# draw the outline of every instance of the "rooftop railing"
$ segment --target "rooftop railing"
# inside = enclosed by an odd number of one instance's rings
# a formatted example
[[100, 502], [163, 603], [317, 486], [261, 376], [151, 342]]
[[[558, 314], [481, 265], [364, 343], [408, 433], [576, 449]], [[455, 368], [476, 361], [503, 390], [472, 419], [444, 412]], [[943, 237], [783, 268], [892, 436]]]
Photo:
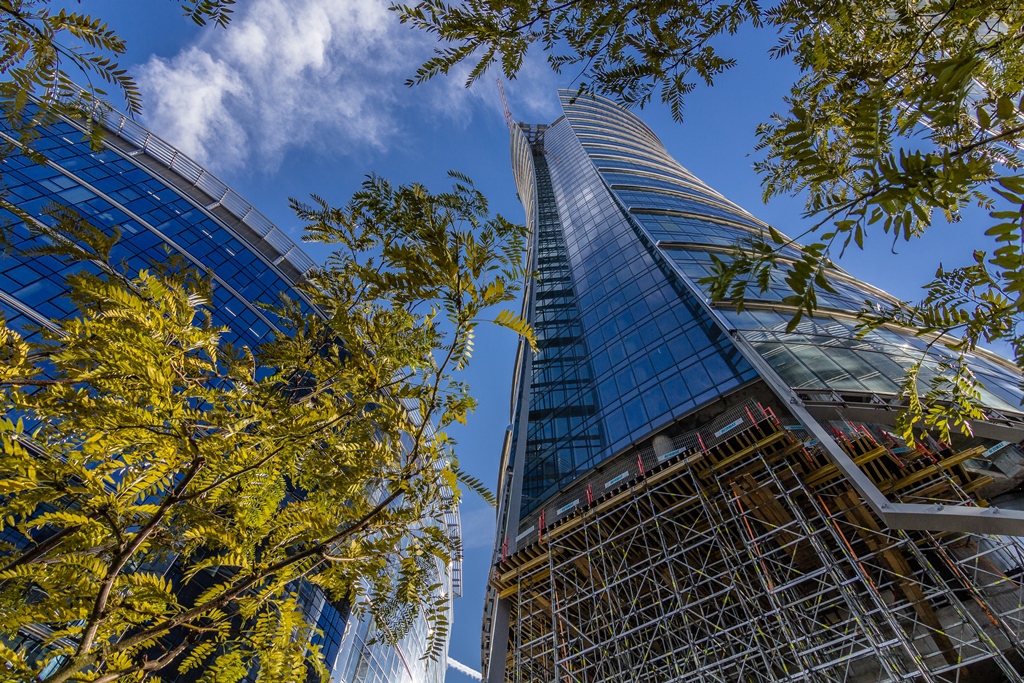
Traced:
[[[214, 200], [208, 208], [222, 207], [243, 223], [257, 235], [281, 254], [280, 258], [287, 261], [303, 276], [316, 266], [315, 262], [289, 237], [269, 219], [225, 183], [182, 152], [132, 119], [112, 109], [106, 108], [104, 114], [98, 118], [105, 129], [117, 137], [131, 144], [137, 151], [157, 161]], [[258, 250], [256, 245], [244, 237], [239, 237]]]

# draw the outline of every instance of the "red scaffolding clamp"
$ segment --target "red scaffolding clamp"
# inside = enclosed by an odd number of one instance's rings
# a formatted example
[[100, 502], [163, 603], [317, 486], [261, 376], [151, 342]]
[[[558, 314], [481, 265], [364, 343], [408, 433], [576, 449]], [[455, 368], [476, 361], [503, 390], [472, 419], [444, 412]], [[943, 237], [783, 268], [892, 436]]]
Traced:
[[834, 440], [840, 443], [845, 443], [849, 440], [844, 433], [832, 425], [828, 425], [827, 429], [831, 434]]
[[933, 464], [937, 464], [938, 460], [934, 454], [926, 447], [919, 441], [915, 441], [915, 449], [921, 456], [925, 457], [930, 460]]
[[863, 433], [867, 437], [871, 440], [871, 442], [877, 445], [880, 445], [874, 434], [870, 431], [861, 423], [856, 424], [857, 429]]
[[593, 503], [593, 494], [592, 483], [588, 483], [586, 491], [588, 505]]
[[541, 510], [541, 512], [538, 520], [539, 542], [543, 542], [543, 536], [545, 525], [545, 514], [546, 510]]
[[639, 471], [640, 476], [645, 476], [645, 469], [643, 465], [642, 459], [639, 453], [637, 455], [637, 459]]
[[756, 426], [757, 424], [757, 420], [755, 420], [753, 415], [750, 410], [748, 406], [744, 406], [744, 408], [752, 426]]

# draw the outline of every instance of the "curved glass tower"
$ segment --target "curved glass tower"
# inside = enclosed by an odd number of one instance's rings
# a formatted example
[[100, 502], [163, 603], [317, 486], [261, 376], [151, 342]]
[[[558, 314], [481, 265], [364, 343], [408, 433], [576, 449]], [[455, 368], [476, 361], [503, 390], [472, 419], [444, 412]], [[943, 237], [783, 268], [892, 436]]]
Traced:
[[[885, 328], [859, 338], [852, 332], [864, 301], [893, 302], [890, 296], [834, 268], [835, 293], [819, 295], [819, 313], [786, 333], [791, 314], [784, 282], [748, 292], [745, 311], [737, 314], [729, 302], [712, 303], [697, 281], [709, 273], [712, 254], [728, 254], [742, 238], [759, 234], [768, 227], [695, 177], [670, 157], [657, 137], [638, 117], [606, 100], [559, 93], [564, 115], [551, 124], [511, 127], [513, 171], [532, 235], [528, 258], [540, 276], [527, 291], [523, 310], [538, 334], [538, 353], [520, 349], [514, 372], [511, 423], [503, 449], [499, 479], [498, 529], [484, 622], [483, 665], [487, 681], [746, 681], [1024, 680], [1022, 558], [1024, 460], [1021, 376], [1011, 362], [984, 351], [969, 359], [980, 381], [987, 419], [973, 425], [974, 435], [943, 444], [924, 432], [912, 447], [891, 428], [901, 403], [899, 384], [909, 366], [923, 359], [922, 382], [941, 373], [948, 352], [908, 329]], [[800, 247], [785, 246], [783, 258], [801, 258]]]
[[[49, 160], [44, 166], [18, 154], [3, 158], [2, 177], [6, 198], [41, 224], [53, 220], [44, 209], [55, 204], [70, 207], [89, 223], [106, 230], [118, 225], [123, 233], [111, 256], [135, 272], [176, 255], [210, 275], [213, 283], [212, 317], [215, 323], [227, 327], [226, 341], [255, 348], [281, 331], [273, 314], [259, 304], [276, 305], [283, 291], [306, 311], [313, 310], [301, 291], [295, 288], [315, 263], [276, 226], [228, 186], [180, 152], [127, 117], [110, 115], [103, 123], [107, 130], [102, 151], [92, 150], [75, 122], [61, 121], [42, 130], [36, 148]], [[323, 632], [317, 638], [336, 682], [390, 681], [432, 683], [443, 680], [447, 661], [422, 660], [426, 623], [421, 617], [406, 639], [393, 648], [372, 640], [369, 623], [351, 620], [349, 605], [332, 603], [316, 585], [300, 586], [309, 619]], [[20, 252], [39, 244], [16, 215], [1, 212], [11, 231], [12, 249], [0, 256], [0, 307], [10, 327], [31, 335], [34, 327], [53, 327], [53, 321], [74, 313], [64, 279], [68, 273], [99, 269], [87, 262], [68, 265], [52, 257], [26, 256]], [[439, 566], [440, 592], [452, 598], [461, 594], [460, 567], [458, 562], [449, 567]], [[42, 634], [25, 632], [7, 646], [31, 652]], [[459, 534], [458, 515], [446, 521], [450, 533]], [[17, 545], [23, 538], [6, 539]]]

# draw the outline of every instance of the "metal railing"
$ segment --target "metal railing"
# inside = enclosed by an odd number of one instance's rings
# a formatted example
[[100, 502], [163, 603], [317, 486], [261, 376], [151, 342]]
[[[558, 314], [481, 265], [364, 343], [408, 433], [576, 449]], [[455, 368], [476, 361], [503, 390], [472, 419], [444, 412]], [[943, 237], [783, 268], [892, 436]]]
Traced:
[[540, 539], [550, 526], [610, 494], [635, 483], [665, 464], [706, 452], [740, 432], [756, 425], [766, 419], [776, 419], [759, 403], [750, 399], [726, 411], [700, 428], [672, 438], [672, 449], [660, 455], [651, 447], [627, 453], [601, 464], [549, 500], [520, 523], [521, 531], [512, 544], [507, 538], [502, 547], [503, 557]]
[[[186, 155], [127, 116], [97, 102], [93, 108], [94, 116], [106, 130], [135, 147], [137, 151], [157, 161], [214, 200], [207, 208], [222, 207], [272, 247], [300, 273], [304, 275], [317, 265], [299, 246], [269, 219], [224, 182]], [[243, 236], [238, 236], [254, 247], [258, 246]]]

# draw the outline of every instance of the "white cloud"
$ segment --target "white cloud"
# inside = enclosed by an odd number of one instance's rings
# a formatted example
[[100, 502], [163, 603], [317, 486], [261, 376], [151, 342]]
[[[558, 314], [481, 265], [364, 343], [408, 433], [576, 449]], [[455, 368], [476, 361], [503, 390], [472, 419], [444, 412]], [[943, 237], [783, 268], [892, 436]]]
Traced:
[[[152, 129], [204, 163], [239, 166], [250, 157], [272, 169], [290, 146], [327, 145], [383, 146], [396, 124], [389, 111], [413, 52], [419, 51], [382, 3], [372, 0], [254, 0], [226, 31], [208, 31], [197, 45], [190, 46], [169, 60], [153, 56], [141, 71], [140, 83], [146, 97], [145, 121]], [[223, 147], [234, 156], [230, 161]]]
[[[403, 115], [415, 109], [417, 121], [444, 120], [466, 126], [478, 110], [501, 116], [501, 107], [494, 83], [497, 69], [468, 91], [463, 88], [465, 69], [409, 91], [402, 83], [431, 52], [431, 38], [400, 25], [384, 0], [251, 0], [226, 30], [206, 30], [198, 43], [187, 47], [171, 58], [153, 57], [141, 68], [139, 80], [145, 99], [144, 119], [149, 128], [201, 163], [219, 168], [247, 165], [273, 171], [290, 149], [311, 149], [341, 153], [385, 148], [393, 135], [416, 132], [403, 129]], [[528, 59], [519, 80], [505, 86], [516, 119], [547, 120], [557, 114], [553, 77], [539, 58]]]
[[206, 52], [193, 47], [182, 52], [171, 61], [152, 59], [145, 68], [143, 83], [147, 85], [155, 82], [160, 84], [159, 96], [147, 98], [146, 120], [154, 125], [160, 136], [172, 141], [182, 150], [204, 163], [208, 161], [206, 151], [207, 147], [218, 147], [222, 156], [235, 157], [243, 155], [246, 148], [246, 134], [242, 126], [229, 112], [226, 100], [231, 97], [242, 103], [249, 99], [248, 90], [239, 75], [223, 61], [215, 60]]

